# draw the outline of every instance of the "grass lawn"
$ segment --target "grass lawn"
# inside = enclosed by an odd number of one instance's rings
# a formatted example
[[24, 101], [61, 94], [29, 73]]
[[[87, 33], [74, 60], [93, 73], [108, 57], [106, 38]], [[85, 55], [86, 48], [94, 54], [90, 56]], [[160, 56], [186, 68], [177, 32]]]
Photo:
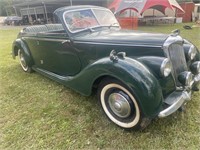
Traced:
[[[11, 56], [11, 48], [12, 42], [16, 37], [21, 27], [15, 28], [0, 28], [0, 149], [87, 149], [185, 149], [191, 150], [196, 149], [200, 149], [200, 92], [194, 93], [191, 101], [186, 106], [185, 112], [178, 112], [164, 119], [156, 119], [143, 131], [127, 131], [120, 128], [109, 121], [101, 110], [100, 106], [98, 105], [96, 96], [85, 97], [37, 73], [27, 74], [23, 72], [17, 60], [13, 60]], [[169, 33], [173, 30], [179, 28], [181, 29], [181, 35], [194, 43], [200, 50], [200, 28], [194, 28], [191, 30], [186, 30], [182, 28], [183, 24], [176, 25], [168, 25], [144, 27], [138, 29], [147, 31]]]

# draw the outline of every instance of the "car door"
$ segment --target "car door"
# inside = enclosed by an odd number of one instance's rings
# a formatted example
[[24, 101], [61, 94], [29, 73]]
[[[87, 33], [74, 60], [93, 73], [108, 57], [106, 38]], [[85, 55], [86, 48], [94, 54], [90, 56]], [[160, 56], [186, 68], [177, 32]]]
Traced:
[[38, 48], [36, 50], [39, 55], [38, 66], [39, 67], [46, 70], [62, 76], [72, 76], [76, 74], [80, 71], [81, 67], [81, 64], [78, 56], [76, 51], [73, 47], [66, 33], [38, 33], [37, 36], [37, 46]]

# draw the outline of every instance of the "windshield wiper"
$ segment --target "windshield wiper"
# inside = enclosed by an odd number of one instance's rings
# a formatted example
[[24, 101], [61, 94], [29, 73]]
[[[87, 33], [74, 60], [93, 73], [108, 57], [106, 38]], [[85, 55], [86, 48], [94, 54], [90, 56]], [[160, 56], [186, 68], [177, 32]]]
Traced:
[[112, 23], [109, 27], [109, 28], [114, 27], [119, 27], [119, 23], [115, 22], [116, 23]]
[[90, 32], [94, 32], [95, 30], [90, 27], [86, 27], [88, 28], [85, 28], [85, 30], [89, 30]]

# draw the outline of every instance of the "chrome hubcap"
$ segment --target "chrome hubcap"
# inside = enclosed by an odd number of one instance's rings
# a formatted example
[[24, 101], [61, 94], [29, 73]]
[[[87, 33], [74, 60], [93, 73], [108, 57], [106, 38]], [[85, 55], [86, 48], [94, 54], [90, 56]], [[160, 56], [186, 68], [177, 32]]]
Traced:
[[22, 55], [21, 53], [20, 60], [21, 62], [24, 67], [26, 66], [26, 64], [23, 56]]
[[118, 116], [118, 117], [125, 118], [129, 116], [131, 112], [131, 107], [127, 99], [122, 95], [118, 93], [113, 93], [109, 96], [108, 101], [109, 105], [114, 114]]
[[20, 63], [23, 69], [26, 70], [27, 70], [28, 66], [27, 65], [24, 57], [22, 53], [21, 52], [20, 50], [18, 54], [19, 54]]

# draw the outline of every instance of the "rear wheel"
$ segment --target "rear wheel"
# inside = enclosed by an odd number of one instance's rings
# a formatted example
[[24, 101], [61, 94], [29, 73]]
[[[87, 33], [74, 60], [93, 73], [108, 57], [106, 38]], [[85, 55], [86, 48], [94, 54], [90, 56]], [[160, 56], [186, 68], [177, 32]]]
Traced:
[[19, 48], [18, 53], [19, 59], [21, 67], [22, 67], [23, 71], [31, 73], [29, 72], [32, 72], [32, 70], [30, 66], [29, 67], [24, 56], [24, 54], [22, 50], [20, 49]]
[[119, 126], [123, 128], [129, 129], [132, 128], [136, 129], [145, 128], [150, 122], [150, 120], [143, 117], [141, 110], [137, 101], [135, 97], [126, 86], [117, 80], [113, 79], [109, 79], [111, 80], [104, 80], [100, 85], [98, 92], [98, 96], [102, 107], [105, 113], [110, 120]]

